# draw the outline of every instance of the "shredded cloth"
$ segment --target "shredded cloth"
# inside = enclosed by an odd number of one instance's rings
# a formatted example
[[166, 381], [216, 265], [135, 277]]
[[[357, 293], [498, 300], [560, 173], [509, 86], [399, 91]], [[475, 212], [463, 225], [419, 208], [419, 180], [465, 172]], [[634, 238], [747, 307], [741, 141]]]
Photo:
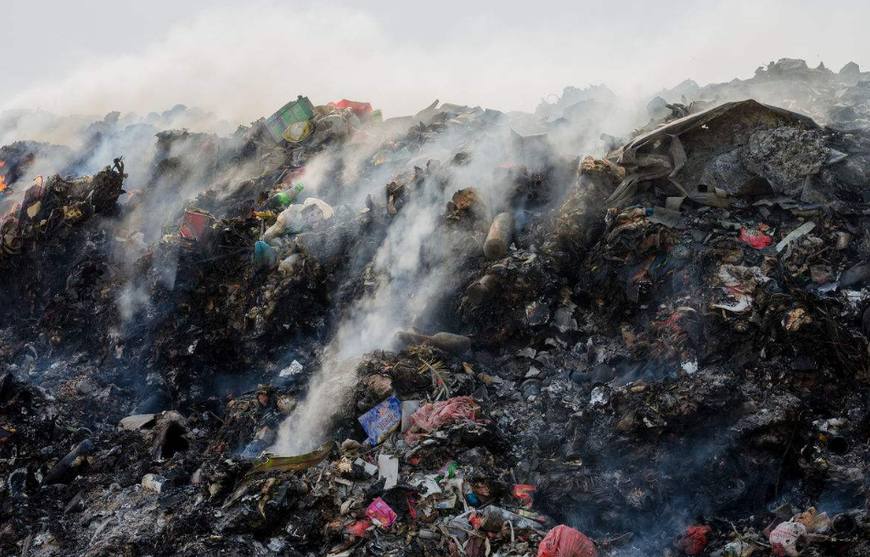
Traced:
[[435, 431], [445, 425], [462, 422], [477, 422], [477, 412], [481, 409], [473, 398], [468, 396], [462, 396], [423, 405], [411, 416], [411, 426], [405, 434], [406, 441], [412, 444], [425, 434]]
[[598, 554], [592, 541], [582, 533], [575, 529], [564, 525], [559, 525], [549, 531], [545, 537], [541, 542], [538, 549], [537, 557], [597, 557]]
[[692, 556], [701, 554], [708, 543], [708, 536], [712, 531], [712, 527], [705, 525], [690, 525], [687, 529], [684, 535], [678, 544], [680, 549], [686, 554]]

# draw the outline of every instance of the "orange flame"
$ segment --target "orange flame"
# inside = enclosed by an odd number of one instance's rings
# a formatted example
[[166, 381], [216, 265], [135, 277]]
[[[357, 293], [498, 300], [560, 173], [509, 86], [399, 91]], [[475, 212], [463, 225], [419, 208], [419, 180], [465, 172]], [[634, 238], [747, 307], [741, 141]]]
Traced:
[[[4, 173], [0, 173], [0, 193], [4, 192], [7, 188], [6, 178]], [[1, 160], [0, 161], [0, 169], [4, 168], [5, 166], [5, 161]]]

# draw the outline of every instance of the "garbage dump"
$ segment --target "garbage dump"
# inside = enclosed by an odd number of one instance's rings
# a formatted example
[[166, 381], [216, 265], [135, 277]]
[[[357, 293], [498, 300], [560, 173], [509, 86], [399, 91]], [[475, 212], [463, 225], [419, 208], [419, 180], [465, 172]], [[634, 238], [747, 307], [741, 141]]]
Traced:
[[[620, 101], [605, 88], [571, 89], [525, 116], [437, 101], [410, 117], [386, 120], [368, 101], [316, 99], [289, 91], [287, 104], [229, 135], [151, 128], [146, 151], [113, 152], [98, 166], [83, 164], [114, 143], [88, 142], [68, 148], [22, 141], [1, 148], [0, 365], [0, 555], [76, 555], [487, 556], [583, 557], [629, 555], [805, 556], [870, 554], [870, 86], [870, 75], [851, 63], [837, 73], [786, 58], [762, 68], [751, 79], [701, 87], [689, 81], [648, 101], [646, 116], [629, 129], [604, 129], [598, 152], [566, 149], [588, 135], [593, 115]], [[50, 173], [32, 175], [38, 161], [59, 161]], [[542, 131], [520, 133], [531, 122]]]

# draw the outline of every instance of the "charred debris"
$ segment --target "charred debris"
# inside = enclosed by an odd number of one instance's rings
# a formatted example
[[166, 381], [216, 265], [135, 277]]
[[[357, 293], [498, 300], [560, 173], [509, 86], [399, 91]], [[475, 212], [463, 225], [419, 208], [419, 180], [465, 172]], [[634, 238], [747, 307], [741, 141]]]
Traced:
[[[0, 222], [0, 552], [4, 555], [427, 555], [587, 557], [597, 555], [869, 555], [868, 487], [870, 416], [870, 76], [851, 63], [837, 73], [792, 59], [761, 67], [752, 79], [702, 87], [688, 81], [650, 101], [648, 122], [623, 138], [602, 136], [609, 149], [593, 157], [554, 148], [552, 135], [597, 133], [590, 116], [617, 101], [604, 88], [572, 89], [537, 110], [540, 133], [517, 133], [514, 115], [437, 102], [413, 117], [383, 120], [367, 103], [344, 101], [316, 107], [303, 96], [228, 138], [173, 129], [158, 132], [145, 167], [131, 168], [142, 153], [113, 153], [103, 169], [86, 176], [29, 176], [27, 169], [42, 157], [62, 158], [69, 169], [92, 153], [23, 141], [2, 147], [3, 218]], [[320, 430], [303, 434], [306, 404], [319, 414]], [[320, 390], [349, 365], [342, 388]]]

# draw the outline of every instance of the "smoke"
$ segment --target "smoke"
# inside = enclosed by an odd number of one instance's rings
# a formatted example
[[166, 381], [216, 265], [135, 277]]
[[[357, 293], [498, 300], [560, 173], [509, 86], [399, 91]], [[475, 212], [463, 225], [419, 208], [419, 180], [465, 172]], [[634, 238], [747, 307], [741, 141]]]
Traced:
[[147, 291], [140, 286], [128, 283], [122, 289], [118, 297], [117, 305], [121, 318], [123, 322], [128, 322], [143, 308], [150, 302], [150, 297]]
[[[125, 191], [134, 195], [150, 183], [157, 150], [157, 133], [174, 129], [215, 130], [223, 134], [232, 130], [227, 123], [218, 119], [212, 113], [177, 105], [172, 109], [143, 116], [132, 113], [111, 112], [103, 116], [65, 116], [36, 110], [17, 110], [0, 113], [0, 145], [26, 140], [29, 144], [17, 150], [32, 155], [32, 160], [20, 168], [23, 172], [7, 185], [11, 187], [0, 200], [0, 210], [4, 211], [22, 199], [27, 188], [36, 177], [58, 174], [64, 177], [75, 177], [94, 174], [111, 164], [114, 158], [123, 157], [126, 167]], [[202, 190], [208, 183], [200, 181], [195, 188], [176, 183], [164, 193], [163, 206], [178, 205], [178, 197]], [[120, 198], [123, 204], [130, 200], [128, 196]], [[166, 213], [151, 213], [158, 217], [164, 217]], [[184, 153], [173, 153], [180, 158], [186, 157]]]
[[[424, 180], [415, 186], [408, 184], [407, 201], [389, 223], [389, 227], [368, 268], [363, 271], [374, 283], [365, 295], [355, 301], [340, 323], [325, 350], [320, 369], [312, 377], [306, 397], [280, 427], [278, 438], [270, 451], [280, 454], [296, 454], [314, 448], [327, 436], [334, 416], [341, 411], [356, 382], [356, 367], [361, 356], [376, 349], [396, 348], [396, 333], [425, 321], [433, 306], [469, 255], [480, 251], [480, 246], [469, 245], [468, 236], [454, 233], [443, 224], [447, 203], [457, 190], [474, 187], [491, 216], [507, 206], [511, 182], [497, 179], [494, 171], [499, 164], [514, 160], [518, 157], [509, 127], [505, 122], [471, 140], [459, 125], [424, 144], [420, 152], [406, 154], [402, 160], [386, 163], [370, 174], [359, 176], [359, 168], [353, 164], [372, 151], [372, 145], [362, 144], [342, 150], [349, 163], [344, 169], [344, 175], [354, 178], [352, 198], [359, 199], [369, 195], [382, 200], [387, 176], [428, 168]], [[451, 161], [458, 152], [468, 153], [471, 159], [462, 165], [450, 165]], [[320, 159], [314, 168], [335, 166], [337, 161]], [[312, 184], [315, 189], [324, 185], [315, 180]]]
[[[418, 6], [377, 2], [364, 10], [343, 1], [278, 3], [261, 1], [242, 6], [222, 6], [197, 9], [164, 0], [149, 3], [148, 11], [180, 14], [172, 24], [154, 22], [154, 32], [131, 38], [127, 52], [110, 56], [102, 45], [93, 47], [78, 63], [61, 67], [33, 64], [35, 60], [57, 58], [73, 38], [68, 33], [46, 34], [34, 45], [31, 36], [21, 36], [21, 44], [29, 44], [30, 56], [8, 56], [11, 73], [32, 76], [28, 88], [2, 91], [6, 107], [40, 108], [61, 113], [102, 113], [112, 110], [149, 112], [182, 102], [204, 108], [237, 123], [247, 122], [278, 107], [299, 92], [322, 103], [344, 97], [370, 101], [390, 114], [410, 114], [436, 98], [511, 110], [531, 110], [543, 96], [560, 91], [564, 84], [606, 83], [623, 96], [641, 96], [691, 77], [703, 81], [725, 81], [736, 75], [748, 77], [745, 52], [764, 62], [791, 55], [837, 68], [870, 48], [860, 23], [868, 19], [870, 7], [864, 2], [844, 2], [835, 11], [811, 2], [721, 1], [705, 3], [702, 9], [692, 2], [678, 1], [665, 10], [643, 2], [626, 2], [617, 13], [609, 4], [596, 2], [545, 2], [534, 5], [502, 3], [495, 9], [447, 0], [422, 11]], [[104, 11], [82, 9], [69, 16], [111, 45], [121, 29], [138, 26], [143, 14], [114, 5]]]
[[[603, 154], [607, 149], [598, 136], [603, 132], [625, 134], [648, 119], [644, 106], [618, 97], [604, 88], [596, 88], [588, 95], [607, 99], [549, 129], [537, 116], [521, 113], [506, 114], [481, 132], [477, 127], [486, 117], [482, 108], [465, 108], [460, 111], [473, 122], [467, 128], [452, 122], [446, 131], [430, 139], [416, 152], [405, 147], [397, 152], [383, 148], [402, 144], [402, 138], [373, 132], [361, 139], [329, 150], [306, 163], [304, 181], [307, 194], [359, 208], [368, 197], [379, 200], [384, 198], [384, 186], [396, 177], [427, 169], [422, 183], [412, 189], [397, 215], [390, 220], [388, 229], [367, 269], [356, 269], [375, 284], [344, 315], [324, 351], [320, 366], [311, 378], [306, 396], [281, 426], [275, 443], [269, 450], [276, 454], [298, 454], [316, 448], [328, 437], [333, 420], [344, 409], [356, 383], [356, 369], [363, 354], [379, 349], [395, 349], [397, 332], [425, 323], [471, 255], [480, 255], [483, 246], [469, 243], [469, 236], [452, 234], [444, 224], [446, 204], [459, 189], [473, 188], [485, 208], [483, 230], [498, 212], [522, 209], [510, 205], [515, 183], [497, 170], [509, 165], [547, 164], [554, 155], [572, 159], [579, 153]], [[552, 184], [550, 207], [558, 205], [571, 184]], [[558, 105], [541, 107], [555, 119], [562, 116]], [[372, 168], [369, 161], [384, 154], [385, 162]], [[536, 134], [549, 131], [542, 145], [535, 144]], [[462, 164], [451, 164], [458, 153], [463, 153]], [[525, 146], [524, 136], [529, 138], [531, 147]]]

